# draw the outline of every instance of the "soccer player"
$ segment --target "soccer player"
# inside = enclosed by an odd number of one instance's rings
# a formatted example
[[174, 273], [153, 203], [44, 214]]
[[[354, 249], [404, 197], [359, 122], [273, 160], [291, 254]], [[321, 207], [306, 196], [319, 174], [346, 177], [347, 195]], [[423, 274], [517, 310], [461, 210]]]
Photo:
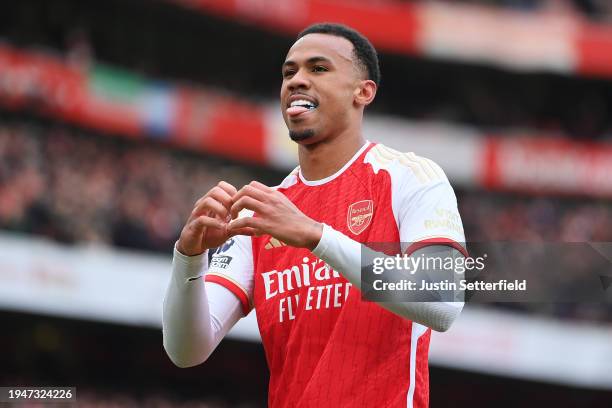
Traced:
[[[446, 331], [462, 309], [463, 302], [372, 302], [361, 299], [361, 250], [364, 243], [379, 242], [414, 243], [404, 250], [415, 255], [431, 246], [462, 257], [464, 238], [454, 193], [442, 169], [430, 160], [367, 141], [361, 131], [364, 109], [374, 100], [380, 80], [377, 52], [366, 38], [348, 27], [335, 24], [316, 24], [299, 33], [282, 66], [281, 109], [291, 139], [299, 145], [299, 165], [275, 189], [254, 181], [238, 190], [223, 180], [197, 201], [175, 247], [172, 276], [164, 303], [163, 325], [164, 347], [172, 361], [181, 368], [203, 363], [233, 325], [254, 308], [270, 370], [269, 407], [426, 407], [428, 403], [428, 349], [431, 330]], [[216, 247], [210, 261], [208, 250]]]

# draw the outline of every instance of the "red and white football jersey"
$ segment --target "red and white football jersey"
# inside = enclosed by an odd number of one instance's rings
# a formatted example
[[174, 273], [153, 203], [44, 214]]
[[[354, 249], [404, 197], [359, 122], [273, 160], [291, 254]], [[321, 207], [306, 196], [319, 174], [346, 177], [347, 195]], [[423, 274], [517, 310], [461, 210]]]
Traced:
[[[270, 370], [269, 407], [428, 407], [428, 355], [430, 329], [395, 315], [375, 303], [362, 300], [360, 291], [307, 249], [291, 247], [268, 235], [257, 237], [236, 237], [219, 248], [213, 257], [205, 280], [223, 285], [241, 300], [245, 316], [254, 306]], [[322, 180], [306, 181], [297, 168], [278, 187], [304, 214], [331, 227], [358, 242], [416, 242], [409, 251], [428, 244], [447, 243], [463, 251], [464, 236], [454, 193], [443, 171], [433, 162], [410, 153], [401, 153], [379, 144], [368, 143], [337, 173]]]

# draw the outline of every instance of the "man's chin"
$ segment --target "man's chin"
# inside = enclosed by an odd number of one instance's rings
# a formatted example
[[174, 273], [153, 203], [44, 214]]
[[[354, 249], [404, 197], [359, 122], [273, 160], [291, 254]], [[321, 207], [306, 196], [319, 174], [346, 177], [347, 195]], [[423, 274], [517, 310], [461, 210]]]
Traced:
[[292, 140], [296, 142], [300, 142], [305, 141], [311, 138], [315, 135], [315, 133], [314, 129], [306, 129], [304, 130], [297, 131], [293, 130], [289, 130], [289, 136]]

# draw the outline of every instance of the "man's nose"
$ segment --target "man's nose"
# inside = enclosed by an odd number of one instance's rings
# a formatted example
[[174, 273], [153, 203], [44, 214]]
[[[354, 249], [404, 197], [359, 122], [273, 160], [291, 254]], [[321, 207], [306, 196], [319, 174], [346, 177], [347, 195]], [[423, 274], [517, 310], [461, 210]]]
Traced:
[[298, 89], [308, 89], [310, 85], [310, 81], [305, 74], [304, 70], [301, 69], [296, 72], [287, 83], [287, 86], [290, 91], [294, 91]]

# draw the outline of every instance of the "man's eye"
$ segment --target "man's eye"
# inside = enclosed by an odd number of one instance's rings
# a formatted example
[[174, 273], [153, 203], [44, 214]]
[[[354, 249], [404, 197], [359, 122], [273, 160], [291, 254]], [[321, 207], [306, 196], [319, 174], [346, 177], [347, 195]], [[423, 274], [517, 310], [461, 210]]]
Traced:
[[313, 67], [313, 72], [326, 72], [327, 70], [327, 68], [323, 66], [318, 65]]
[[283, 73], [283, 77], [286, 78], [292, 76], [295, 72], [291, 70], [287, 71], [284, 71]]

